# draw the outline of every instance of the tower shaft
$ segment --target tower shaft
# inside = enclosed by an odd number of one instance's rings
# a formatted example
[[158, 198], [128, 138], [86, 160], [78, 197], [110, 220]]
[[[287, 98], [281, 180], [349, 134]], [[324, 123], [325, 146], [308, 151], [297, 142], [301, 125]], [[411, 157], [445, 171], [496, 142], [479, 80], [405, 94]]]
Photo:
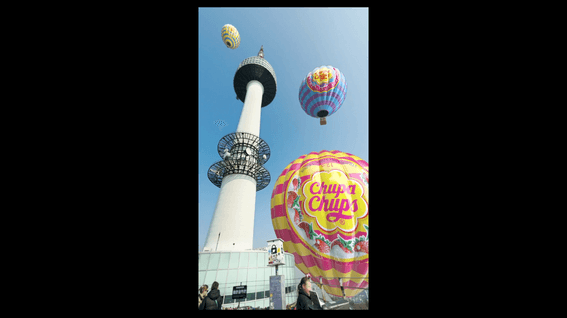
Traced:
[[239, 250], [252, 249], [253, 245], [253, 236], [255, 209], [256, 187], [256, 180], [249, 176], [241, 174], [232, 174], [223, 178], [218, 199], [215, 208], [213, 216], [203, 250], [234, 251]]
[[[232, 251], [249, 249], [253, 249], [253, 239], [256, 191], [256, 179], [244, 174], [231, 174], [224, 177], [221, 184], [220, 191], [205, 243], [204, 250]], [[261, 107], [262, 97], [264, 91], [263, 86], [259, 81], [251, 80], [246, 87], [246, 96], [236, 132], [250, 133], [259, 136], [260, 132]]]
[[260, 132], [261, 105], [264, 89], [262, 84], [256, 80], [250, 80], [246, 87], [246, 95], [239, 122], [237, 128], [236, 132], [247, 132], [259, 136]]
[[209, 169], [207, 176], [212, 183], [220, 188], [219, 194], [205, 243], [203, 251], [239, 251], [253, 248], [253, 239], [256, 192], [265, 188], [271, 180], [269, 173], [263, 166], [268, 160], [270, 156], [270, 150], [266, 142], [259, 137], [260, 131], [261, 108], [270, 104], [276, 96], [277, 86], [275, 73], [272, 67], [264, 58], [263, 46], [258, 55], [243, 60], [237, 68], [233, 82], [237, 99], [244, 102], [236, 132], [223, 136], [219, 142], [217, 149], [222, 160], [214, 163]]

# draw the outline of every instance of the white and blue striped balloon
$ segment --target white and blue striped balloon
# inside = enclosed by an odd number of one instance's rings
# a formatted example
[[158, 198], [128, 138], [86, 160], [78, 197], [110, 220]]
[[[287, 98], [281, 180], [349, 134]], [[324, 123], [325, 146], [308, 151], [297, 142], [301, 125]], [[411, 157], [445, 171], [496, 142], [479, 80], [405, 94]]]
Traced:
[[346, 97], [347, 85], [345, 76], [336, 68], [329, 65], [325, 65], [316, 68], [303, 79], [299, 89], [299, 99], [302, 109], [309, 115], [316, 118], [327, 117], [333, 114], [340, 108]]

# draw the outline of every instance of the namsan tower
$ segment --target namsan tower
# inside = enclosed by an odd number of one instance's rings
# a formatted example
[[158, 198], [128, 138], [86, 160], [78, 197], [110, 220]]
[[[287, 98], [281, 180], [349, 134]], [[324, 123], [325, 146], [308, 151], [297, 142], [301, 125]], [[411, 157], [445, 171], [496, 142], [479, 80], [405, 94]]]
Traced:
[[263, 166], [270, 158], [270, 149], [267, 143], [260, 138], [260, 126], [261, 108], [270, 104], [275, 97], [277, 88], [276, 76], [272, 67], [264, 58], [263, 45], [257, 56], [247, 58], [241, 62], [236, 71], [233, 83], [237, 98], [244, 103], [236, 132], [228, 134], [220, 139], [217, 149], [222, 160], [214, 163], [208, 170], [208, 178], [215, 186], [220, 187], [220, 191], [205, 243], [203, 251], [236, 251], [252, 249], [253, 245], [253, 234], [256, 192], [265, 188], [271, 182], [270, 174]]

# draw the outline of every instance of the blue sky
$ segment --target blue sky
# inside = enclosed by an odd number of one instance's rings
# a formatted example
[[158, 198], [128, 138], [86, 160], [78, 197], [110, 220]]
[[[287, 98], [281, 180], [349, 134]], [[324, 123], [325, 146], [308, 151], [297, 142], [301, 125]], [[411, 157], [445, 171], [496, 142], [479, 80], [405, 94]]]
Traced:
[[[236, 99], [233, 83], [234, 74], [240, 62], [246, 58], [256, 55], [263, 44], [265, 58], [274, 68], [277, 79], [277, 93], [272, 103], [262, 109], [260, 131], [260, 136], [270, 147], [271, 157], [264, 166], [271, 175], [270, 185], [256, 193], [256, 206], [253, 248], [266, 246], [266, 241], [276, 238], [271, 221], [270, 206], [271, 195], [276, 180], [287, 165], [300, 156], [314, 151], [329, 150], [339, 150], [353, 154], [367, 161], [369, 149], [368, 140], [368, 46], [368, 8], [199, 8], [198, 20], [199, 95], [198, 99], [199, 167], [199, 212], [198, 237], [199, 251], [203, 248], [220, 189], [212, 184], [207, 177], [208, 168], [215, 162], [221, 159], [217, 152], [218, 141], [225, 135], [236, 131], [242, 108], [243, 102]], [[339, 69], [346, 77], [348, 89], [345, 101], [339, 110], [327, 118], [327, 125], [321, 126], [318, 119], [308, 116], [301, 108], [298, 98], [299, 86], [307, 74], [320, 65], [330, 65]], [[234, 50], [227, 48], [221, 38], [221, 28], [226, 24], [232, 24], [238, 29], [241, 39], [240, 46]], [[221, 119], [227, 125], [221, 128], [215, 123]]]

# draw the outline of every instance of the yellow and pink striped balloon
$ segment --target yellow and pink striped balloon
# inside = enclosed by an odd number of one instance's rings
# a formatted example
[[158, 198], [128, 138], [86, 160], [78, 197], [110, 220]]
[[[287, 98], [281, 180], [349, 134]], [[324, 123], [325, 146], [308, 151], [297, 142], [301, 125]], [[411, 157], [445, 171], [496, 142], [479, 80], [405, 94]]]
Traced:
[[327, 293], [337, 296], [342, 296], [338, 278], [342, 278], [345, 295], [351, 298], [368, 286], [368, 211], [368, 163], [357, 156], [336, 150], [332, 151], [323, 150], [301, 156], [286, 167], [276, 181], [271, 200], [271, 215], [276, 236], [284, 240], [284, 251], [294, 254], [296, 267], [306, 274], [310, 274], [315, 282], [321, 282]]

